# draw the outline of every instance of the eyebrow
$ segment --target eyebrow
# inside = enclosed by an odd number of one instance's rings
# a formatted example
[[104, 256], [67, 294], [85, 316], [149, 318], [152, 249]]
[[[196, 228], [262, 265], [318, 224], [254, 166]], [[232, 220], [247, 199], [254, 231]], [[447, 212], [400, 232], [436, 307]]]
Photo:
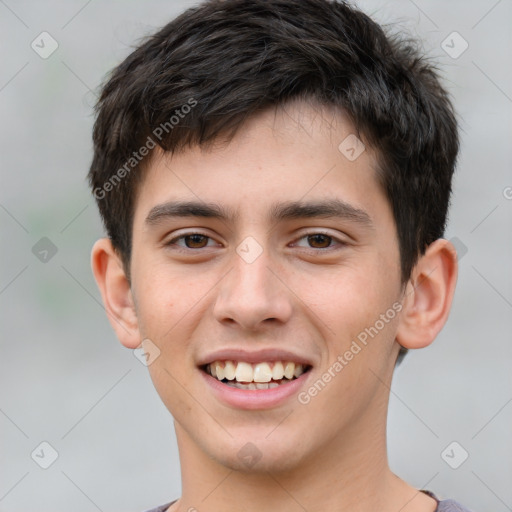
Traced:
[[[369, 228], [374, 227], [370, 215], [365, 211], [339, 199], [329, 199], [308, 202], [294, 201], [275, 203], [270, 208], [268, 217], [270, 221], [276, 222], [295, 219], [312, 218], [336, 218], [356, 223]], [[239, 212], [218, 204], [195, 201], [170, 201], [155, 206], [150, 211], [145, 220], [146, 226], [154, 226], [165, 220], [174, 218], [193, 217], [212, 218], [227, 222], [235, 222], [239, 217]]]

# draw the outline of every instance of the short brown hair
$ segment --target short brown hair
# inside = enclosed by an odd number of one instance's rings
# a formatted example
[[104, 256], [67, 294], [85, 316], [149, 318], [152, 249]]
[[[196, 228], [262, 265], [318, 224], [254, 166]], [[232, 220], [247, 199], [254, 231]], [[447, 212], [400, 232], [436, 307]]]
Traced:
[[94, 156], [88, 177], [109, 237], [121, 257], [129, 280], [133, 217], [137, 187], [142, 179], [145, 160], [139, 157], [143, 147], [152, 152], [154, 145], [170, 152], [195, 144], [206, 145], [222, 136], [232, 137], [247, 118], [256, 113], [298, 98], [313, 99], [328, 107], [337, 106], [349, 115], [361, 138], [378, 152], [380, 166], [378, 176], [392, 208], [396, 224], [400, 248], [402, 281], [406, 282], [416, 261], [429, 245], [444, 234], [451, 191], [451, 182], [459, 146], [456, 121], [450, 101], [440, 82], [435, 68], [420, 53], [413, 41], [397, 36], [387, 35], [379, 25], [362, 12], [343, 1], [327, 0], [209, 0], [196, 7], [189, 9], [146, 40], [115, 69], [103, 87], [96, 107], [97, 119], [94, 128]]

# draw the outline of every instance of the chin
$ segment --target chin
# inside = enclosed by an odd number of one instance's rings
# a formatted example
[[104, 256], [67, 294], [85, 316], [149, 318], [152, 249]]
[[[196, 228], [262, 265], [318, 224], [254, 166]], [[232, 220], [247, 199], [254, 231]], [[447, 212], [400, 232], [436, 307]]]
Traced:
[[274, 439], [257, 438], [253, 436], [238, 436], [223, 446], [223, 443], [217, 443], [213, 446], [209, 447], [210, 457], [219, 464], [227, 468], [241, 473], [254, 475], [261, 474], [289, 472], [299, 466], [305, 455], [298, 448], [301, 443], [292, 436], [284, 436], [282, 432], [280, 436], [276, 434]]

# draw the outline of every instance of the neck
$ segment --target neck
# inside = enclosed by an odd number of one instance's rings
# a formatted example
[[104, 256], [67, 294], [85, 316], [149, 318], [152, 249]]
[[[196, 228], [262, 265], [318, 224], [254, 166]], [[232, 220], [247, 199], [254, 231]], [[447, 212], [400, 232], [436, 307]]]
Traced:
[[315, 512], [334, 510], [341, 512], [397, 512], [422, 512], [435, 510], [434, 500], [412, 488], [392, 473], [388, 466], [386, 446], [386, 430], [387, 400], [378, 407], [370, 406], [359, 420], [324, 444], [291, 469], [279, 472], [266, 471], [254, 472], [241, 472], [227, 467], [208, 457], [177, 423], [176, 427], [182, 474], [182, 498], [169, 510], [178, 511], [238, 512], [242, 506], [248, 512], [259, 512], [263, 510], [279, 510], [285, 512], [304, 510]]

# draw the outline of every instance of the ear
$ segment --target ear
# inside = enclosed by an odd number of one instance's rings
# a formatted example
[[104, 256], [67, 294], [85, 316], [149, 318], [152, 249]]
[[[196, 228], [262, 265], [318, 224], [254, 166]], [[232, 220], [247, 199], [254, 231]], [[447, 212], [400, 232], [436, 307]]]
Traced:
[[141, 342], [136, 311], [129, 282], [125, 274], [121, 260], [108, 238], [103, 238], [96, 241], [93, 247], [91, 255], [91, 265], [94, 276], [100, 291], [108, 318], [119, 340], [125, 347], [133, 349], [137, 348]]
[[447, 320], [451, 306], [458, 274], [458, 266], [456, 250], [452, 243], [444, 239], [438, 239], [430, 245], [414, 267], [411, 277], [405, 289], [403, 305], [396, 337], [397, 342], [404, 348], [413, 349], [422, 348], [430, 345], [441, 330]]

